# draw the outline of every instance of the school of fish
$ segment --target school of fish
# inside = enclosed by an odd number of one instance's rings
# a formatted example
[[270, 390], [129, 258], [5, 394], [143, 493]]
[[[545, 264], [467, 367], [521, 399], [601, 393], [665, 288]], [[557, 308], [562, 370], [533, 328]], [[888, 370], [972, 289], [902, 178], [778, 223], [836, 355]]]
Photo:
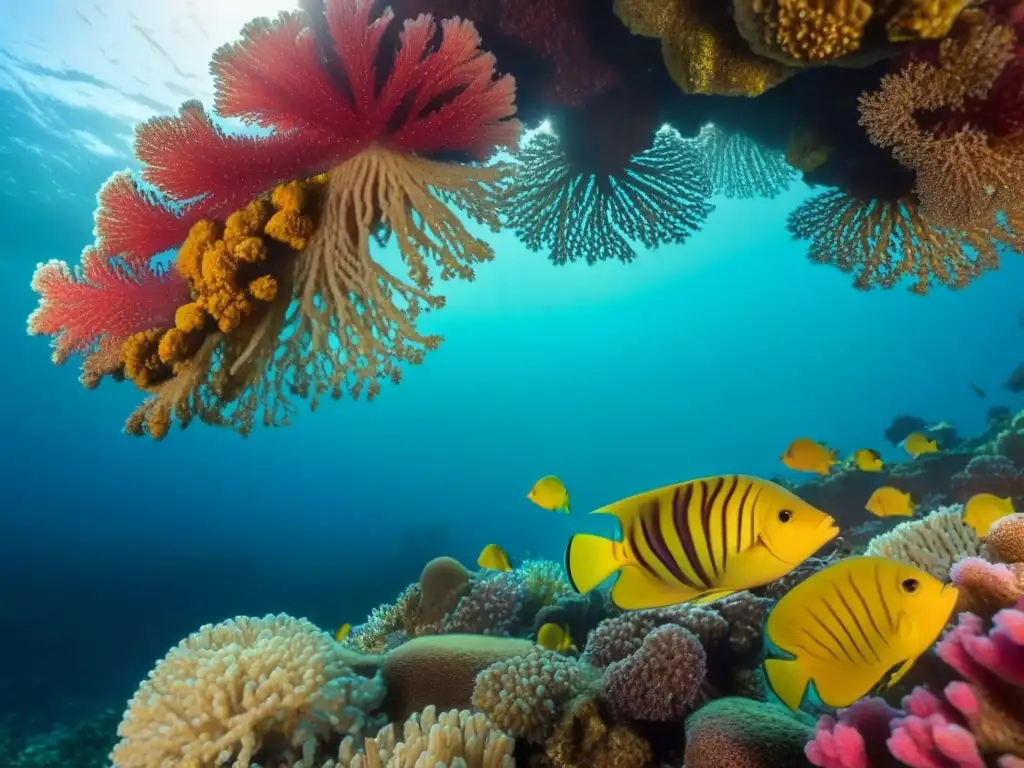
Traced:
[[[610, 515], [617, 520], [620, 534], [616, 539], [589, 533], [572, 534], [565, 552], [565, 569], [571, 585], [582, 594], [615, 577], [609, 598], [621, 610], [638, 610], [687, 603], [701, 604], [778, 581], [840, 534], [834, 519], [775, 482], [744, 475], [718, 475], [673, 484], [640, 493], [598, 508], [591, 513]], [[765, 622], [765, 637], [772, 650], [763, 663], [766, 681], [776, 697], [792, 710], [799, 709], [811, 689], [822, 704], [837, 709], [899, 681], [936, 640], [956, 609], [957, 589], [912, 566], [882, 557], [848, 557], [820, 570], [791, 589], [776, 603]], [[828, 476], [840, 464], [869, 474], [886, 468], [880, 454], [872, 448], [858, 448], [843, 463], [836, 450], [804, 436], [791, 442], [779, 459], [788, 469]], [[1012, 500], [981, 492], [965, 503], [963, 520], [982, 538], [996, 521], [1015, 512]], [[909, 493], [888, 484], [874, 489], [864, 508], [876, 517], [911, 517], [918, 507]], [[540, 509], [570, 515], [570, 494], [558, 476], [548, 475], [537, 480], [525, 496]], [[544, 649], [561, 654], [579, 653], [569, 625], [550, 622], [539, 627], [534, 640]], [[497, 543], [487, 543], [476, 560], [480, 568], [502, 573], [514, 570], [509, 554]], [[941, 450], [936, 439], [915, 431], [902, 440], [902, 448], [913, 458]], [[346, 640], [352, 625], [342, 624], [334, 635], [338, 642]]]

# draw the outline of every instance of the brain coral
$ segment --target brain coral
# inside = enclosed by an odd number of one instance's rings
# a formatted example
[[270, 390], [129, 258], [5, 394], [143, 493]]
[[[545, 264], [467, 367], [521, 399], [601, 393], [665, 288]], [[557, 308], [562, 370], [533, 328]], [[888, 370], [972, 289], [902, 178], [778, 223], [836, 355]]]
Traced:
[[794, 768], [807, 764], [804, 755], [804, 747], [813, 734], [813, 726], [793, 715], [783, 707], [743, 698], [722, 698], [712, 702], [688, 717], [685, 725], [686, 737], [685, 764], [687, 768]]
[[271, 741], [308, 753], [315, 750], [320, 737], [357, 730], [367, 725], [367, 715], [382, 704], [385, 692], [380, 677], [362, 677], [352, 669], [353, 654], [306, 619], [269, 615], [262, 618], [240, 617], [215, 625], [205, 625], [172, 648], [143, 681], [130, 702], [118, 730], [119, 740], [110, 757], [117, 768], [210, 768], [217, 766], [247, 768], [260, 748]]

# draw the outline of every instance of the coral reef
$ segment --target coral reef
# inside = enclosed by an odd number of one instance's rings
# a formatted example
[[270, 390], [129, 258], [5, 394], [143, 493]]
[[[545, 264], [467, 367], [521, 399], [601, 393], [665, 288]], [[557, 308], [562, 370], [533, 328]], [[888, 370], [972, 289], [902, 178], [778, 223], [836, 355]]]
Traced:
[[[200, 102], [185, 102], [176, 115], [151, 119], [136, 128], [135, 149], [147, 190], [125, 173], [115, 175], [99, 193], [96, 249], [86, 249], [80, 277], [59, 262], [41, 266], [33, 282], [42, 299], [28, 330], [56, 336], [55, 358], [79, 351], [89, 356], [82, 382], [93, 387], [104, 372], [129, 378], [151, 397], [127, 420], [126, 432], [162, 438], [175, 418], [184, 426], [194, 418], [248, 433], [257, 421], [269, 426], [288, 424], [295, 395], [316, 405], [323, 396], [375, 396], [384, 380], [399, 381], [404, 365], [418, 363], [441, 339], [417, 331], [417, 317], [445, 301], [431, 290], [435, 277], [472, 279], [474, 266], [493, 257], [490, 247], [470, 233], [449, 204], [491, 229], [498, 229], [499, 188], [510, 167], [483, 163], [499, 149], [515, 149], [521, 127], [514, 115], [514, 80], [496, 75], [494, 58], [482, 53], [472, 22], [419, 16], [384, 41], [395, 14], [366, 0], [327, 0], [271, 20], [259, 19], [244, 27], [240, 41], [221, 47], [213, 57], [216, 113], [270, 131], [258, 138], [223, 132]], [[386, 269], [372, 255], [373, 236], [390, 233], [401, 254], [403, 270]], [[155, 272], [153, 258], [170, 248], [178, 248], [171, 274]], [[383, 72], [375, 60], [385, 45], [391, 55]], [[464, 156], [468, 163], [431, 159], [442, 154]]]

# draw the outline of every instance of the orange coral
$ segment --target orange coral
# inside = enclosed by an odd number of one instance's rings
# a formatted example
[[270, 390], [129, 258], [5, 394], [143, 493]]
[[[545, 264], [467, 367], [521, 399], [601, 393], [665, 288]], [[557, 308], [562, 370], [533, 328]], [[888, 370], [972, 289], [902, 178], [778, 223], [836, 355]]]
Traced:
[[[948, 33], [958, 15], [967, 4], [966, 0], [902, 0], [882, 2], [875, 0], [736, 0], [732, 4], [737, 27], [754, 52], [793, 67], [835, 62], [856, 55], [865, 63], [883, 56], [885, 43], [942, 38]], [[885, 40], [878, 44], [866, 40], [868, 29], [876, 25], [885, 20]]]
[[1013, 56], [1014, 36], [1011, 29], [991, 23], [983, 14], [970, 14], [955, 36], [941, 42], [937, 66], [923, 61], [913, 61], [896, 74], [886, 75], [877, 91], [861, 96], [860, 121], [873, 144], [892, 150], [894, 158], [917, 174], [915, 192], [920, 200], [922, 216], [936, 226], [964, 230], [992, 220], [1001, 212], [1024, 209], [1024, 143], [1020, 139], [998, 140], [969, 125], [946, 133], [941, 123], [934, 127], [925, 126], [921, 113], [934, 114], [941, 110], [957, 112], [968, 98], [983, 98]]
[[840, 191], [831, 191], [820, 194], [803, 204], [789, 216], [788, 229], [797, 238], [810, 240], [809, 257], [812, 262], [834, 266], [845, 272], [855, 274], [855, 286], [863, 290], [873, 287], [892, 288], [904, 279], [911, 279], [910, 291], [923, 295], [935, 283], [959, 289], [985, 271], [999, 265], [998, 244], [1013, 246], [1018, 235], [997, 221], [988, 226], [973, 225], [960, 232], [937, 229], [925, 219], [916, 200], [910, 196], [894, 200], [862, 199]]
[[725, 2], [703, 2], [699, 0], [614, 0], [615, 13], [625, 26], [634, 34], [658, 38], [662, 41], [662, 54], [667, 69], [678, 86], [686, 93], [749, 96], [756, 96], [788, 78], [794, 71], [785, 65], [754, 55], [737, 32]]

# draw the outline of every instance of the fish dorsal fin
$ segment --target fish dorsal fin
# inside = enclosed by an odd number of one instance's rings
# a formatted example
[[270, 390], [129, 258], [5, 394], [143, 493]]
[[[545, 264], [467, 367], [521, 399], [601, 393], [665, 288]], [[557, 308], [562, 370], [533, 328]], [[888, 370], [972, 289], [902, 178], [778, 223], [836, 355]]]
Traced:
[[626, 530], [639, 512], [649, 504], [658, 500], [676, 486], [668, 486], [663, 488], [647, 491], [612, 503], [594, 510], [590, 514], [609, 514], [615, 516], [624, 530]]

